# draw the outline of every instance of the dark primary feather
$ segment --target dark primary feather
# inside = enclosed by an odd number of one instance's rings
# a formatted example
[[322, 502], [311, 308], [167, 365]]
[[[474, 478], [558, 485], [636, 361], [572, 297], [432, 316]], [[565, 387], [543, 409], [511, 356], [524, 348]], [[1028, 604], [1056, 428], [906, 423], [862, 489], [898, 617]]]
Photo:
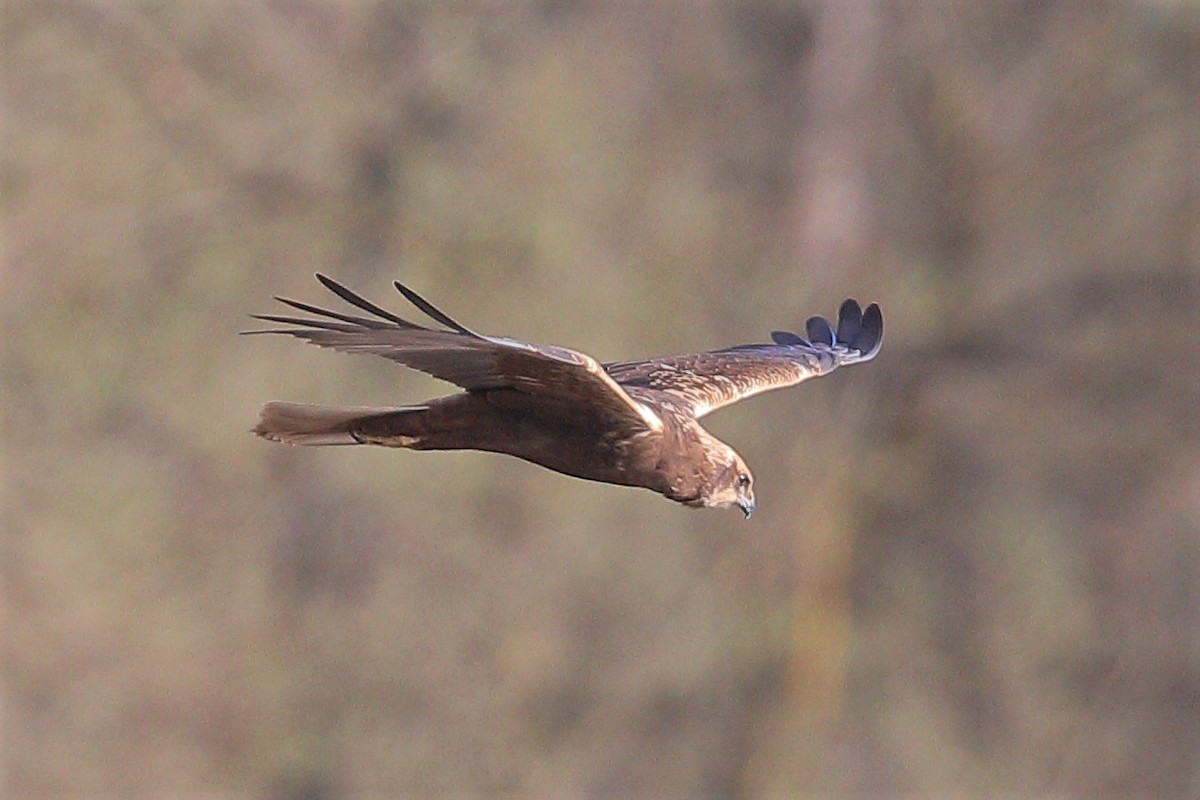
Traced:
[[806, 323], [806, 332], [811, 343], [815, 345], [821, 345], [827, 347], [832, 347], [836, 339], [836, 335], [831, 325], [825, 318], [819, 316], [809, 317]]
[[399, 292], [433, 320], [452, 330], [425, 328], [381, 308], [320, 273], [316, 278], [339, 298], [376, 318], [347, 314], [288, 299], [275, 298], [290, 307], [319, 317], [311, 318], [264, 314], [251, 316], [291, 327], [249, 332], [290, 335], [343, 352], [376, 354], [470, 390], [511, 388], [538, 397], [546, 408], [568, 411], [588, 408], [595, 426], [631, 434], [659, 427], [661, 422], [655, 413], [629, 396], [590, 356], [567, 348], [535, 345], [510, 339], [475, 334], [408, 288], [396, 283]]
[[[403, 327], [415, 328], [419, 327], [379, 307], [356, 294], [340, 284], [324, 275], [317, 273], [316, 277], [321, 284], [348, 303], [391, 322]], [[325, 313], [318, 308], [316, 313]]]
[[773, 331], [770, 336], [774, 342], [779, 345], [798, 345], [806, 347], [811, 346], [808, 341], [794, 333], [785, 331]]
[[793, 385], [811, 377], [827, 374], [838, 367], [870, 360], [878, 351], [882, 341], [883, 321], [879, 306], [871, 303], [864, 312], [856, 301], [849, 299], [841, 305], [836, 330], [824, 317], [811, 317], [806, 324], [807, 339], [790, 332], [776, 331], [771, 334], [772, 343], [741, 345], [702, 353], [605, 364], [605, 368], [621, 386], [663, 393], [669, 401], [681, 406], [697, 418], [721, 407], [762, 392]]
[[466, 335], [477, 336], [477, 334], [458, 323], [443, 312], [432, 305], [414, 291], [403, 285], [398, 281], [393, 281], [393, 285], [406, 298], [434, 320], [458, 332]]

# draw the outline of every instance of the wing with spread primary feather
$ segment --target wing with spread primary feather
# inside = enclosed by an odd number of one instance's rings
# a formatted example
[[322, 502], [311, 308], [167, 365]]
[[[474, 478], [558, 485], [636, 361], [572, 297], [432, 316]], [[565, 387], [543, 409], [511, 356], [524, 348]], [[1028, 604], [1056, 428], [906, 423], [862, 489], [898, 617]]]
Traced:
[[811, 317], [806, 324], [806, 337], [783, 331], [772, 332], [772, 343], [749, 344], [701, 353], [604, 364], [604, 368], [621, 386], [664, 393], [676, 404], [698, 418], [714, 410], [762, 392], [794, 385], [809, 378], [827, 374], [838, 367], [871, 360], [880, 349], [883, 331], [882, 315], [878, 305], [872, 303], [864, 311], [855, 300], [849, 299], [841, 305], [836, 329], [823, 317]]
[[593, 358], [576, 350], [548, 345], [537, 345], [507, 338], [482, 335], [468, 329], [398, 282], [394, 285], [410, 302], [446, 329], [428, 328], [404, 319], [368, 301], [328, 277], [318, 274], [317, 279], [331, 292], [369, 316], [339, 312], [279, 297], [275, 300], [318, 318], [263, 314], [252, 317], [290, 327], [248, 332], [292, 335], [323, 347], [349, 353], [365, 353], [380, 356], [473, 391], [509, 388], [539, 397], [543, 403], [569, 412], [592, 414], [596, 427], [618, 429], [631, 433], [661, 428], [661, 420], [653, 410], [631, 398]]

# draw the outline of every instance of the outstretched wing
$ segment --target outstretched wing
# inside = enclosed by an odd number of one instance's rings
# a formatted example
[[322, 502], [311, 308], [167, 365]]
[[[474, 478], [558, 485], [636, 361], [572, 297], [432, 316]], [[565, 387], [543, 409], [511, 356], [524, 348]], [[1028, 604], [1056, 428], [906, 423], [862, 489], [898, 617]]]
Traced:
[[883, 331], [882, 315], [878, 305], [872, 303], [864, 311], [854, 299], [848, 299], [840, 307], [836, 330], [824, 317], [815, 316], [806, 321], [807, 338], [783, 331], [773, 331], [771, 344], [748, 344], [702, 353], [605, 364], [605, 369], [621, 386], [665, 393], [677, 404], [697, 418], [724, 406], [765, 391], [794, 385], [811, 377], [823, 375], [839, 367], [872, 359], [880, 348]]
[[318, 274], [317, 279], [334, 294], [370, 316], [347, 314], [276, 296], [275, 300], [319, 319], [266, 314], [250, 316], [292, 327], [246, 332], [291, 335], [337, 351], [378, 355], [455, 384], [467, 390], [514, 389], [539, 398], [543, 405], [579, 415], [591, 415], [590, 423], [602, 428], [623, 430], [628, 433], [661, 428], [661, 420], [654, 411], [630, 397], [591, 356], [570, 349], [478, 334], [458, 323], [398, 281], [393, 284], [404, 297], [445, 329], [427, 328], [404, 319], [369, 302], [328, 277]]

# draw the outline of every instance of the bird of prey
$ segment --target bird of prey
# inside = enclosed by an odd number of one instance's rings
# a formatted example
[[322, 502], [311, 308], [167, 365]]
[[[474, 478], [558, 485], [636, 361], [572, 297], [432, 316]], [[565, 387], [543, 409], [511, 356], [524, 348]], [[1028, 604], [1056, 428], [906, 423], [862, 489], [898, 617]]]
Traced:
[[481, 450], [511, 455], [568, 475], [602, 482], [646, 488], [689, 507], [739, 507], [748, 519], [755, 508], [752, 474], [740, 455], [701, 427], [698, 419], [719, 408], [764, 391], [790, 386], [843, 366], [873, 359], [880, 348], [884, 324], [878, 304], [863, 309], [851, 298], [840, 306], [836, 328], [819, 315], [807, 320], [805, 336], [779, 331], [771, 333], [772, 343], [746, 344], [702, 353], [603, 363], [577, 350], [476, 333], [446, 315], [408, 287], [394, 281], [396, 289], [437, 326], [420, 326], [374, 304], [320, 273], [319, 282], [360, 313], [345, 313], [279, 297], [274, 299], [311, 317], [264, 314], [251, 316], [287, 327], [247, 332], [291, 335], [341, 352], [375, 354], [457, 385], [464, 391], [418, 404], [393, 407], [352, 407], [273, 402], [265, 404], [253, 433], [272, 441], [300, 445], [376, 445], [417, 450]]

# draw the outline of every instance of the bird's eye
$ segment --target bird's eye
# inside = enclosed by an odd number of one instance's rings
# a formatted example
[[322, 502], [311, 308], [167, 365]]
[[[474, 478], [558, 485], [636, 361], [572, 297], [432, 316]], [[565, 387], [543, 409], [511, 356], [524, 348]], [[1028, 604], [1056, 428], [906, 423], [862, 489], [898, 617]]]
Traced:
[[750, 486], [750, 478], [748, 474], [744, 473], [740, 473], [737, 478], [737, 482], [739, 487], [744, 488]]

